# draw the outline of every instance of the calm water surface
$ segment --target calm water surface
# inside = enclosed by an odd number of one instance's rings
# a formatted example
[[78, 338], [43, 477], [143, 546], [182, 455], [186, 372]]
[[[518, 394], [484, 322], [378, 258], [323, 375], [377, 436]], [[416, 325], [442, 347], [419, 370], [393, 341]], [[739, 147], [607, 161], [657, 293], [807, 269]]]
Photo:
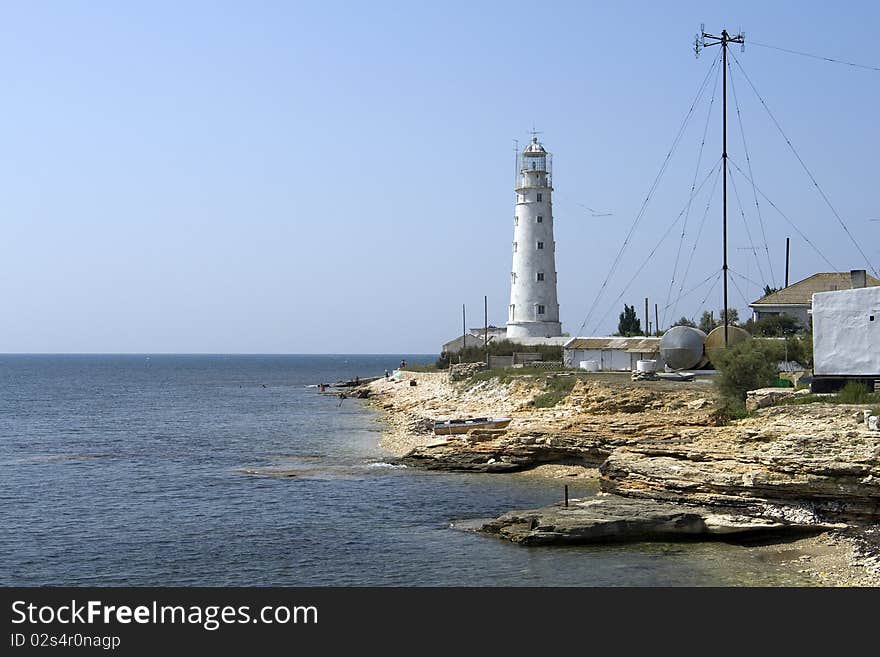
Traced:
[[[441, 474], [388, 466], [388, 455], [377, 446], [380, 428], [375, 414], [353, 399], [341, 403], [306, 386], [392, 370], [403, 357], [413, 363], [433, 360], [426, 356], [261, 356], [74, 356], [0, 356], [0, 585], [665, 585], [808, 584], [807, 577], [777, 564], [760, 550], [730, 545], [701, 543], [565, 548], [524, 548], [450, 527], [453, 522], [548, 504], [561, 499], [561, 482], [518, 475]], [[252, 475], [275, 468], [295, 471], [293, 478]], [[574, 497], [593, 494], [589, 482], [572, 482]]]

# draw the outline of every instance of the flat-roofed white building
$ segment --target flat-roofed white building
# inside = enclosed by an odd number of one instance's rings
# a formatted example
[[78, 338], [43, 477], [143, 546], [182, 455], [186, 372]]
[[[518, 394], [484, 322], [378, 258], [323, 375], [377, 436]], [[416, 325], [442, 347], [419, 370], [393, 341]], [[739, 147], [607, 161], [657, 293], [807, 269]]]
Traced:
[[599, 371], [632, 371], [637, 369], [637, 360], [657, 360], [657, 370], [662, 370], [664, 366], [660, 354], [660, 337], [611, 337], [578, 337], [569, 339], [564, 345], [563, 354], [563, 362], [566, 367], [579, 368], [581, 361], [596, 361]]

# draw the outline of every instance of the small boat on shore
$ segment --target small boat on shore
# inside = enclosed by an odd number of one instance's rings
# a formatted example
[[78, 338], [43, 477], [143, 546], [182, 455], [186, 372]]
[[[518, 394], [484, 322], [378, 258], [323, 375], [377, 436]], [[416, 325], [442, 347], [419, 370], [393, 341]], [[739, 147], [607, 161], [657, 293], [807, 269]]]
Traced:
[[473, 429], [502, 429], [507, 427], [512, 422], [511, 418], [490, 418], [485, 417], [479, 418], [456, 419], [434, 423], [434, 433], [438, 435], [463, 434]]
[[355, 387], [368, 384], [378, 380], [383, 377], [377, 376], [372, 377], [365, 377], [363, 378], [359, 377], [346, 381], [338, 381], [330, 386], [337, 388], [348, 387]]

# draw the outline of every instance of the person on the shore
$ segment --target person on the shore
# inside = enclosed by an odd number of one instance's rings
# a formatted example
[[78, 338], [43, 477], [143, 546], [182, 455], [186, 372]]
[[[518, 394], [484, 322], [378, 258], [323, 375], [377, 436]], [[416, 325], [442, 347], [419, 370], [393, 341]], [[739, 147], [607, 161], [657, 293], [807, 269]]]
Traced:
[[402, 360], [400, 366], [400, 368], [401, 370], [405, 368], [406, 366], [406, 361], [404, 360]]
[[384, 377], [387, 381], [389, 377], [389, 373], [387, 369], [385, 369], [384, 372]]

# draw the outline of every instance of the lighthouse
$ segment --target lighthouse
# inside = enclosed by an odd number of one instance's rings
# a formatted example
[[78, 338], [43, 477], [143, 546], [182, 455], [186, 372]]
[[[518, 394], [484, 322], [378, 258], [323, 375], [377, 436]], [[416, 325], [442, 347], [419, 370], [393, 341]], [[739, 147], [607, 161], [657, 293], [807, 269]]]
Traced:
[[552, 199], [552, 157], [534, 135], [532, 140], [517, 158], [516, 203], [514, 217], [514, 237], [512, 247], [511, 291], [506, 338], [511, 339], [553, 337], [562, 335], [557, 296], [557, 277], [555, 263], [555, 244], [553, 230]]

